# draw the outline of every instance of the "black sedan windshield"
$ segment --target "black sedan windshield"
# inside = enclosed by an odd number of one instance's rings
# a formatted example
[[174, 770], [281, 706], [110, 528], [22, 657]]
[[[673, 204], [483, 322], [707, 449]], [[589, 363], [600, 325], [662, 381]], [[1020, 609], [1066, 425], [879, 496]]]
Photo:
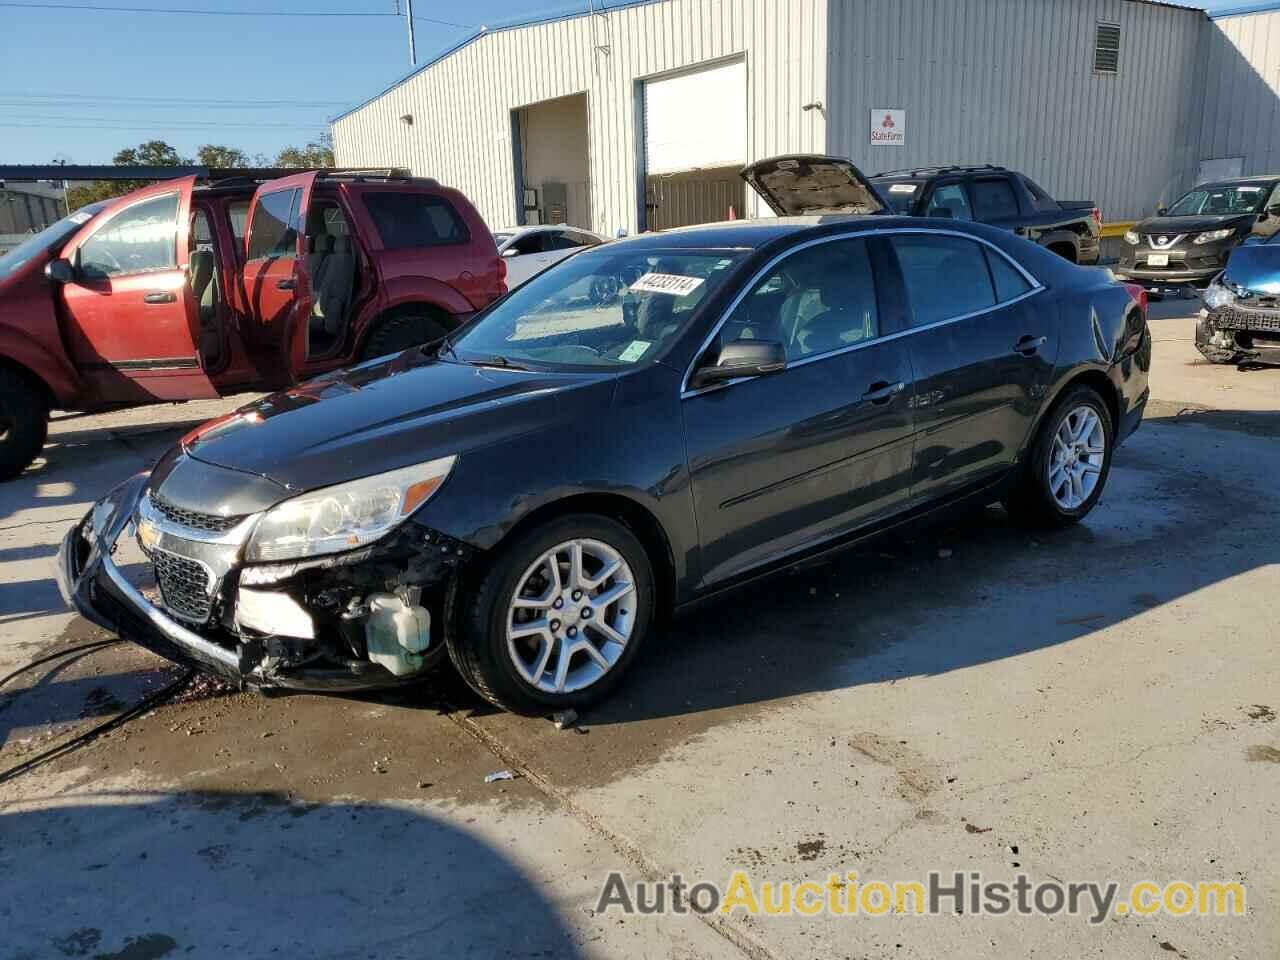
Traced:
[[0, 280], [14, 273], [37, 255], [41, 255], [64, 242], [106, 205], [101, 202], [88, 205], [67, 217], [65, 217], [25, 240], [0, 258]]
[[1237, 186], [1202, 187], [1192, 190], [1177, 201], [1167, 212], [1167, 216], [1196, 216], [1246, 214], [1259, 212], [1263, 200], [1270, 188], [1265, 185], [1241, 185]]
[[449, 347], [460, 361], [508, 366], [531, 366], [539, 369], [617, 367], [631, 366], [655, 356], [676, 337], [695, 312], [747, 254], [742, 250], [634, 250], [623, 244], [581, 254], [530, 280], [468, 328]]

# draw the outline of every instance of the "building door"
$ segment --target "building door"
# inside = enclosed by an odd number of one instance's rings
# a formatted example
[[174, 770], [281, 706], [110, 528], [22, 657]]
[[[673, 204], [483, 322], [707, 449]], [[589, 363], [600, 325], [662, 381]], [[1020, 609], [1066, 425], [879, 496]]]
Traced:
[[736, 60], [645, 80], [643, 94], [645, 228], [665, 229], [744, 216], [745, 187], [737, 173], [748, 160], [746, 131], [747, 109], [747, 79], [745, 62]]

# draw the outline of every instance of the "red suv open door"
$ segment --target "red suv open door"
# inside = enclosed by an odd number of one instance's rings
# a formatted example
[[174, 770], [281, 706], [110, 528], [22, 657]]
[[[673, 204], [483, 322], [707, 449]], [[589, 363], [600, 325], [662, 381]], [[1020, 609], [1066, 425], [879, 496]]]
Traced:
[[191, 198], [195, 177], [161, 182], [129, 194], [125, 202], [90, 224], [70, 240], [62, 253], [71, 271], [61, 286], [59, 300], [68, 351], [96, 403], [129, 403], [218, 397], [218, 393], [204, 371], [198, 349], [200, 328], [199, 310], [188, 277]]
[[248, 214], [245, 237], [244, 298], [250, 327], [245, 337], [265, 352], [267, 359], [260, 365], [265, 375], [288, 384], [301, 377], [307, 354], [308, 323], [313, 301], [312, 280], [307, 266], [305, 226], [317, 172], [309, 172], [265, 182], [255, 192]]

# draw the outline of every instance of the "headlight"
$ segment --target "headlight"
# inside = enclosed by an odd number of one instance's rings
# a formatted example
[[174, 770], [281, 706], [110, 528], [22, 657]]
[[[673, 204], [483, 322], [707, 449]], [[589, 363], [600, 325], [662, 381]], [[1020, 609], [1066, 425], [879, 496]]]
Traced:
[[354, 549], [377, 540], [395, 528], [434, 494], [448, 476], [456, 460], [454, 455], [421, 464], [327, 488], [286, 501], [268, 511], [258, 524], [247, 548], [247, 559], [251, 561], [274, 561], [335, 553]]
[[1206, 232], [1199, 234], [1194, 240], [1194, 244], [1200, 245], [1214, 242], [1226, 239], [1232, 236], [1236, 230], [1232, 229], [1223, 229], [1219, 230]]
[[1140, 241], [1139, 235], [1133, 230], [1127, 230], [1123, 236], [1124, 241], [1128, 244], [1133, 245], [1137, 245]]
[[1235, 302], [1236, 296], [1216, 279], [1206, 290], [1203, 296], [1203, 301], [1208, 309], [1216, 309], [1230, 305]]

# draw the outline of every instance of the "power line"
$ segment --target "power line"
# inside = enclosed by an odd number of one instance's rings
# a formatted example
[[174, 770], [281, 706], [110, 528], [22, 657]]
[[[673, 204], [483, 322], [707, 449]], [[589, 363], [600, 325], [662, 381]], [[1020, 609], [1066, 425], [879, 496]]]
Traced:
[[253, 123], [211, 122], [155, 119], [135, 121], [122, 119], [114, 120], [99, 120], [95, 118], [72, 118], [30, 117], [7, 115], [0, 115], [0, 127], [29, 127], [95, 129], [111, 130], [116, 129], [195, 130], [237, 128], [276, 129], [322, 129], [326, 126], [322, 121], [308, 122]]
[[31, 105], [43, 105], [43, 101], [91, 102], [96, 103], [116, 102], [123, 104], [150, 105], [252, 107], [309, 107], [324, 108], [343, 105], [346, 101], [338, 100], [249, 99], [166, 97], [140, 97], [120, 95], [100, 95], [69, 93], [35, 93], [5, 90], [0, 95], [8, 100], [22, 100], [41, 101]]
[[[356, 11], [271, 11], [249, 10], [211, 10], [191, 8], [159, 8], [90, 4], [57, 4], [37, 2], [18, 2], [14, 0], [0, 0], [0, 7], [46, 10], [63, 10], [120, 13], [142, 13], [210, 16], [243, 16], [321, 18], [383, 18], [392, 17], [400, 19], [401, 15], [392, 12]], [[415, 16], [414, 20], [461, 29], [475, 29], [470, 25], [429, 17]]]

